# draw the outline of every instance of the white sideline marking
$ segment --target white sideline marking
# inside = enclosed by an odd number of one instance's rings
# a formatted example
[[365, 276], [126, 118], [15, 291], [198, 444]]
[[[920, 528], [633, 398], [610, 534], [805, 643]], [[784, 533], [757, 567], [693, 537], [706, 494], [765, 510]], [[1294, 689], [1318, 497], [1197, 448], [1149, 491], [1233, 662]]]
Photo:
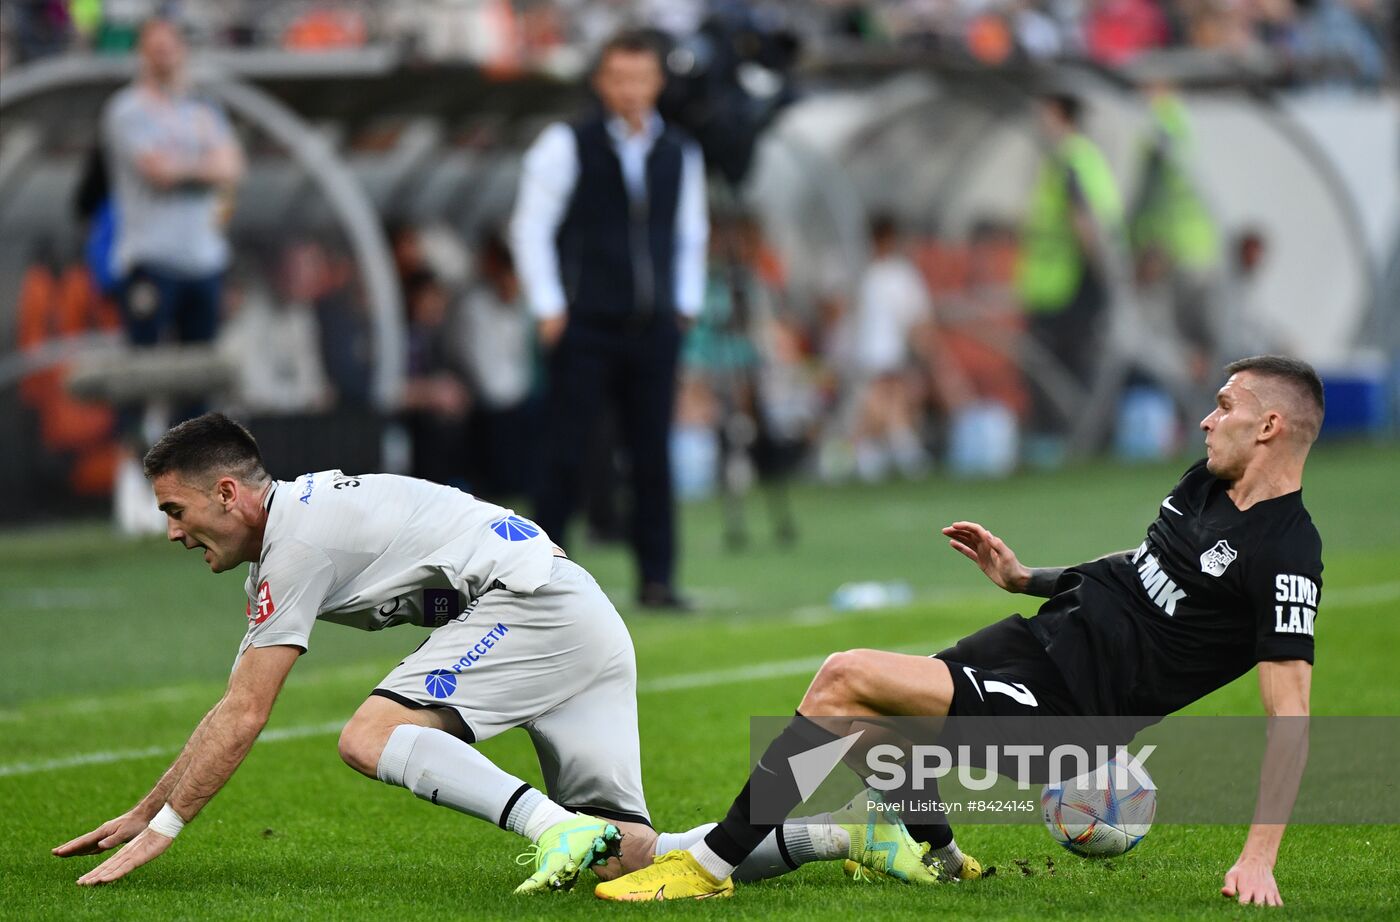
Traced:
[[824, 662], [825, 656], [816, 656], [788, 660], [764, 662], [725, 669], [674, 675], [643, 681], [638, 684], [638, 694], [666, 692], [773, 678], [814, 672]]
[[1321, 600], [1321, 608], [1324, 613], [1330, 606], [1359, 606], [1400, 599], [1400, 581], [1368, 585], [1344, 587], [1327, 591], [1324, 584]]
[[[640, 683], [637, 692], [644, 694], [746, 682], [813, 672], [823, 663], [825, 656], [777, 661], [763, 662], [735, 668], [669, 676]], [[48, 760], [0, 764], [0, 777], [27, 775], [69, 768], [105, 764], [178, 754], [182, 746], [155, 746], [138, 749], [97, 751]], [[344, 725], [345, 719], [319, 724], [270, 729], [260, 735], [259, 742], [275, 742], [323, 735], [338, 734]]]
[[82, 610], [116, 605], [125, 601], [124, 593], [111, 589], [87, 589], [67, 587], [33, 587], [0, 591], [0, 610], [13, 612], [59, 610]]
[[[179, 754], [182, 746], [155, 746], [138, 749], [98, 751], [55, 759], [0, 765], [0, 777], [34, 774], [68, 768], [112, 763]], [[319, 724], [276, 728], [260, 734], [259, 741], [274, 742], [296, 739], [339, 732], [344, 724], [344, 720]]]
[[[638, 683], [638, 694], [650, 694], [755, 681], [814, 672], [824, 661], [825, 655], [783, 660], [768, 661], [730, 668], [660, 677]], [[18, 776], [89, 765], [106, 764], [176, 754], [181, 747], [160, 746], [141, 749], [98, 751], [49, 760], [0, 764], [0, 777]], [[1371, 604], [1400, 599], [1400, 581], [1363, 586], [1345, 587], [1324, 594], [1324, 608]], [[272, 742], [339, 733], [344, 720], [319, 724], [277, 728], [264, 732], [259, 741]], [[141, 700], [178, 700], [186, 689], [168, 688], [144, 692]], [[951, 641], [898, 648], [892, 652], [925, 653], [946, 647]], [[338, 678], [358, 673], [363, 667], [347, 667], [327, 672]], [[0, 721], [22, 719], [24, 715], [0, 712]], [[303, 684], [317, 684], [319, 675]]]

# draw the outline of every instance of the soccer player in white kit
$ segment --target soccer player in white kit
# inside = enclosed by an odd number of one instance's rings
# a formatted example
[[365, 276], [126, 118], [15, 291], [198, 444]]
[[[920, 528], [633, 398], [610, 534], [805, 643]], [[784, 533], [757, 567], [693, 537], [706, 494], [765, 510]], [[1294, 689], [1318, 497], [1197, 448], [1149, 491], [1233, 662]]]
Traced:
[[[536, 844], [536, 869], [519, 891], [568, 888], [582, 869], [618, 853], [622, 829], [650, 833], [640, 773], [633, 646], [623, 621], [595, 581], [529, 520], [451, 488], [407, 477], [323, 471], [282, 483], [268, 477], [251, 434], [221, 414], [208, 414], [172, 429], [144, 459], [172, 540], [200, 550], [214, 573], [249, 562], [247, 626], [224, 698], [204, 718], [175, 762], [145, 799], [126, 814], [55, 850], [60, 855], [91, 854], [127, 841], [129, 845], [79, 880], [81, 884], [112, 881], [160, 854], [232, 774], [265, 724], [276, 696], [319, 618], [373, 631], [407, 622], [435, 629], [425, 641], [381, 682], [344, 728], [338, 745], [344, 761], [364, 774], [524, 835]], [[469, 744], [521, 726], [533, 736], [550, 797], [497, 767]]]
[[[273, 703], [319, 619], [373, 631], [406, 623], [432, 628], [432, 633], [373, 690], [342, 731], [338, 751], [351, 768], [429, 801], [499, 825], [531, 840], [535, 870], [516, 892], [568, 889], [587, 867], [605, 879], [649, 865], [655, 856], [692, 845], [712, 827], [658, 835], [650, 826], [641, 780], [634, 649], [623, 621], [595, 581], [531, 521], [455, 489], [404, 476], [321, 471], [283, 483], [268, 476], [254, 438], [236, 422], [213, 412], [173, 427], [147, 454], [144, 464], [173, 540], [202, 554], [216, 574], [247, 562], [247, 626], [225, 695], [198, 725], [180, 755], [148, 794], [128, 812], [53, 850], [60, 857], [95, 854], [126, 842], [126, 847], [78, 879], [80, 884], [110, 883], [160, 855], [236, 770], [268, 719]], [[797, 865], [790, 856], [858, 860], [878, 869], [917, 848], [901, 824], [878, 829], [864, 817], [846, 832], [831, 833], [831, 820], [796, 825], [784, 841], [772, 835], [735, 876], [741, 881], [784, 873]], [[497, 767], [471, 745], [514, 727], [523, 727], [533, 739], [549, 796]]]

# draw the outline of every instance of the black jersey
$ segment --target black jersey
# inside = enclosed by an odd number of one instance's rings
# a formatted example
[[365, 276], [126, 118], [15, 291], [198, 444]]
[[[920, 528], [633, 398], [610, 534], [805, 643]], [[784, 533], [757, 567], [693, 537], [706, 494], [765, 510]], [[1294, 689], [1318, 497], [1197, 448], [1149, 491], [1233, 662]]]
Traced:
[[1297, 491], [1259, 503], [1241, 512], [1226, 493], [1230, 484], [1211, 475], [1202, 460], [1189, 469], [1164, 501], [1142, 544], [1133, 552], [1117, 554], [1067, 569], [1030, 626], [1062, 673], [1077, 702], [1088, 714], [1160, 716], [1175, 711], [1244, 674], [1261, 660], [1313, 659], [1314, 629], [1321, 586], [1321, 539]]

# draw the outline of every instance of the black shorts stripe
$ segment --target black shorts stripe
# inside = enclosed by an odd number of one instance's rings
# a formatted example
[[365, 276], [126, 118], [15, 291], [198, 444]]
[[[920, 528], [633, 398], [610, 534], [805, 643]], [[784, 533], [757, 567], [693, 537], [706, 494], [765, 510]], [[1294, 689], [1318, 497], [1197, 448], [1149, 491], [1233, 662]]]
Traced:
[[476, 743], [476, 736], [459, 711], [452, 707], [426, 704], [415, 701], [391, 690], [380, 688], [376, 688], [370, 692], [370, 696], [379, 696], [393, 701], [405, 707], [417, 710], [424, 709], [431, 709], [444, 711], [454, 717], [457, 727], [453, 734], [469, 743]]
[[561, 804], [566, 810], [616, 822], [627, 822], [640, 824], [654, 829], [649, 818], [643, 815], [614, 810], [608, 808], [589, 805], [569, 804]]

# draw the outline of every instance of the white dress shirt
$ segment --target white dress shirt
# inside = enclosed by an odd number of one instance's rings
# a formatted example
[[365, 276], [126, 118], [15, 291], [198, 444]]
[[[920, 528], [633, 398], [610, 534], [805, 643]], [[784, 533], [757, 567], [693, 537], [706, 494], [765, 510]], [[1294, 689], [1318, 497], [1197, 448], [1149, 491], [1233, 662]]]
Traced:
[[[554, 123], [545, 129], [524, 156], [521, 179], [509, 230], [510, 245], [531, 312], [540, 320], [563, 315], [568, 305], [559, 271], [556, 237], [579, 177], [579, 163], [575, 133], [566, 123]], [[699, 315], [703, 302], [708, 234], [704, 165], [699, 146], [691, 142], [685, 143], [676, 218], [674, 271], [676, 309], [690, 319]], [[614, 116], [607, 121], [607, 128], [620, 163], [629, 196], [634, 200], [645, 197], [645, 174], [647, 157], [665, 125], [659, 115], [652, 113], [638, 134], [629, 133], [625, 121]]]

